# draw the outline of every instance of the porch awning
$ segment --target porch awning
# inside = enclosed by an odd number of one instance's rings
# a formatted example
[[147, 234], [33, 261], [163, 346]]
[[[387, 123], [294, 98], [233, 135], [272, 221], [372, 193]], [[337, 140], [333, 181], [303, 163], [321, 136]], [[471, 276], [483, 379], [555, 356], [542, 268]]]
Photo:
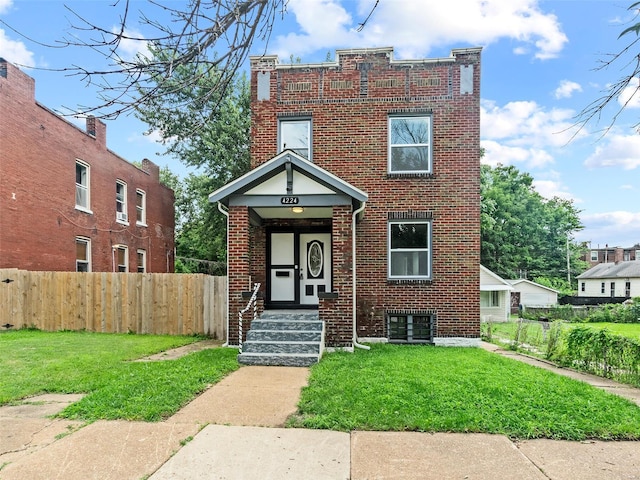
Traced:
[[369, 199], [366, 193], [290, 150], [286, 150], [275, 157], [219, 189], [209, 195], [209, 201], [213, 203], [219, 202], [226, 206], [249, 206], [260, 218], [322, 218], [331, 217], [333, 205], [352, 205], [355, 211]]

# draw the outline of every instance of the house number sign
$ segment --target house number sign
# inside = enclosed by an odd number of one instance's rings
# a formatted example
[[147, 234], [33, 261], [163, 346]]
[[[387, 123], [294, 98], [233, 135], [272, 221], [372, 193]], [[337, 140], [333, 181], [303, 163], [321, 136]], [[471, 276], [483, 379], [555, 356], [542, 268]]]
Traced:
[[281, 204], [286, 205], [295, 205], [299, 203], [299, 197], [293, 196], [283, 196], [285, 197], [281, 197]]

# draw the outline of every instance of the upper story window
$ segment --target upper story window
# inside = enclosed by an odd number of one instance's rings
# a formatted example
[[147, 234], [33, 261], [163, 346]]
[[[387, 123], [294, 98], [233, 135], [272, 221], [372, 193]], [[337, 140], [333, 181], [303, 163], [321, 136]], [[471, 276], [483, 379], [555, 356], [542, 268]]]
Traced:
[[137, 189], [136, 192], [136, 223], [140, 225], [146, 225], [146, 194], [143, 190]]
[[128, 272], [128, 250], [127, 246], [120, 245], [115, 246], [113, 251], [114, 257], [114, 272]]
[[423, 116], [389, 116], [389, 138], [388, 169], [389, 173], [431, 173], [432, 169], [431, 160], [431, 118], [428, 114]]
[[90, 169], [89, 165], [76, 159], [75, 169], [76, 167], [76, 183], [75, 198], [76, 208], [87, 211], [90, 211]]
[[388, 226], [388, 243], [389, 247], [388, 258], [388, 278], [393, 279], [431, 279], [431, 221], [391, 221]]
[[118, 180], [116, 183], [116, 220], [119, 222], [128, 222], [127, 209], [127, 186], [125, 182]]
[[289, 149], [294, 151], [308, 160], [312, 160], [311, 141], [311, 119], [301, 119], [281, 119], [279, 122], [279, 152]]
[[592, 250], [591, 253], [591, 261], [598, 261], [598, 252]]
[[90, 239], [82, 237], [76, 237], [76, 272], [91, 272], [91, 248]]
[[636, 250], [635, 253], [635, 259], [636, 261], [640, 261], [640, 250]]

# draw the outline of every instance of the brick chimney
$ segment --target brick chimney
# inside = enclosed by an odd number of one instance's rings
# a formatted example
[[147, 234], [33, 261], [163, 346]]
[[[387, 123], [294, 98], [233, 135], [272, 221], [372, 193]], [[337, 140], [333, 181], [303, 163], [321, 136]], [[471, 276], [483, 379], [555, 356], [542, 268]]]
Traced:
[[159, 173], [160, 169], [157, 165], [148, 159], [142, 159], [142, 169], [145, 173], [149, 174], [152, 179], [159, 182]]
[[100, 145], [106, 149], [106, 124], [100, 120], [95, 118], [95, 117], [91, 115], [86, 118], [86, 130], [89, 135], [93, 136]]

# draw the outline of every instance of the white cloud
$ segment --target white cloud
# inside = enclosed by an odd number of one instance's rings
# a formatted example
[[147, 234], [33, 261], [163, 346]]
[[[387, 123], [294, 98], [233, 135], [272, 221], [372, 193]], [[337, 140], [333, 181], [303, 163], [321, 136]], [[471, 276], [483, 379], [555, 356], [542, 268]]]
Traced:
[[622, 107], [627, 108], [640, 108], [640, 80], [637, 76], [629, 80], [630, 81], [628, 85], [623, 90], [618, 97], [618, 102]]
[[581, 220], [586, 228], [577, 235], [578, 241], [590, 241], [593, 246], [604, 246], [605, 244], [626, 247], [631, 246], [640, 242], [640, 212], [618, 211], [607, 212], [591, 214], [581, 214]]
[[503, 38], [514, 39], [514, 53], [531, 53], [536, 59], [556, 58], [568, 40], [563, 32], [556, 16], [542, 11], [536, 0], [451, 0], [444, 2], [429, 2], [427, 9], [423, 0], [384, 1], [379, 3], [362, 31], [356, 32], [358, 26], [366, 17], [375, 3], [371, 0], [359, 0], [357, 7], [358, 18], [353, 18], [343, 6], [348, 0], [290, 0], [287, 9], [294, 15], [302, 33], [276, 37], [273, 48], [282, 57], [287, 58], [289, 54], [302, 55], [315, 51], [319, 48], [344, 48], [394, 46], [396, 58], [420, 58], [428, 55], [431, 50], [457, 44], [486, 46]]
[[558, 88], [554, 91], [554, 95], [556, 99], [569, 98], [573, 95], [574, 92], [581, 92], [582, 90], [581, 85], [575, 82], [567, 80], [562, 80]]
[[511, 146], [491, 140], [483, 140], [480, 145], [485, 149], [485, 154], [482, 159], [482, 163], [495, 167], [499, 164], [504, 165], [523, 165], [526, 169], [533, 168], [539, 168], [554, 162], [553, 157], [547, 152], [540, 149]]
[[[148, 42], [139, 31], [127, 29], [122, 33], [126, 38], [122, 39], [118, 47], [118, 53], [124, 60], [131, 61], [139, 54], [143, 56], [147, 56], [149, 51], [148, 48]], [[113, 27], [111, 31], [115, 35], [119, 34], [119, 27]]]
[[556, 197], [567, 200], [573, 200], [577, 203], [581, 203], [581, 201], [577, 199], [568, 191], [567, 187], [560, 182], [555, 180], [533, 180], [533, 186], [538, 193], [545, 198], [549, 199]]
[[614, 134], [603, 138], [600, 143], [595, 149], [594, 153], [585, 160], [584, 165], [589, 168], [610, 167], [621, 167], [626, 170], [631, 170], [640, 167], [640, 136], [636, 135], [624, 135]]
[[20, 66], [33, 67], [35, 66], [34, 55], [22, 42], [13, 40], [7, 37], [4, 30], [0, 29], [0, 52], [3, 58], [10, 62]]
[[0, 0], [0, 14], [3, 14], [9, 11], [9, 10], [12, 5], [13, 1], [11, 0]]

